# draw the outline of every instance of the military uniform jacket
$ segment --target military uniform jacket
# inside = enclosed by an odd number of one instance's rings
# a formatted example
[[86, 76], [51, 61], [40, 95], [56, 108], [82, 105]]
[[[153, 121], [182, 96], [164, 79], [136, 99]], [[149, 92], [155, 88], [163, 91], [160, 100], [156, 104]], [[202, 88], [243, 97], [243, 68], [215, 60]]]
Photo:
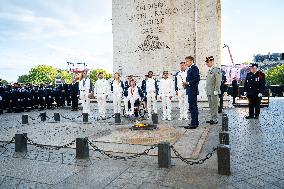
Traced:
[[219, 95], [220, 94], [221, 94], [220, 88], [221, 82], [221, 78], [222, 76], [220, 68], [218, 68], [213, 66], [208, 70], [206, 78], [206, 94], [210, 96], [214, 95], [214, 91], [217, 91]]
[[260, 93], [264, 93], [265, 87], [265, 77], [264, 73], [258, 71], [254, 74], [251, 72], [248, 73], [245, 80], [244, 87], [244, 91], [247, 92], [247, 95], [252, 96], [256, 96]]
[[186, 94], [189, 95], [198, 95], [199, 93], [198, 89], [198, 85], [200, 80], [200, 76], [198, 67], [194, 64], [189, 68], [188, 68], [187, 72], [186, 83], [187, 83], [186, 88]]

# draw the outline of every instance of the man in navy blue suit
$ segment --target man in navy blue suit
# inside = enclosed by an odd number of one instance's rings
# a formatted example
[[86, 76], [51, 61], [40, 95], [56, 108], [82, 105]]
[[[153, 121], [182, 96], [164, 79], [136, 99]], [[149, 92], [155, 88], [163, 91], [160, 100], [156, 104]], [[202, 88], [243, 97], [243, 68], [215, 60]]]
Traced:
[[197, 128], [199, 124], [198, 117], [197, 95], [199, 94], [198, 87], [199, 82], [200, 80], [200, 76], [198, 67], [194, 64], [194, 58], [191, 56], [189, 56], [185, 58], [186, 63], [188, 67], [187, 73], [186, 82], [183, 84], [186, 89], [186, 93], [188, 96], [189, 109], [191, 114], [191, 123], [187, 126], [183, 128], [187, 129], [195, 129]]

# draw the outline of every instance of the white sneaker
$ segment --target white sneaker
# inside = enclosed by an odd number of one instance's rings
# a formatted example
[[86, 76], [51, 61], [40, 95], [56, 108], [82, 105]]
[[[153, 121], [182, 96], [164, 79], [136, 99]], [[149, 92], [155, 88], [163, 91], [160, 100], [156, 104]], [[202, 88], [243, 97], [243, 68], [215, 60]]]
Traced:
[[187, 118], [183, 119], [186, 120], [190, 120]]
[[162, 119], [163, 121], [167, 119], [165, 118], [164, 116]]
[[171, 118], [170, 117], [166, 120], [171, 121]]

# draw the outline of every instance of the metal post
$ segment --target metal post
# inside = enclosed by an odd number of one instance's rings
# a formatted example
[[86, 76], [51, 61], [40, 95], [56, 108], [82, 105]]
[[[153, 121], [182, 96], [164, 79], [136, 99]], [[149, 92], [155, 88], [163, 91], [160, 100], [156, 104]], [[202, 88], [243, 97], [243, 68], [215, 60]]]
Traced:
[[88, 122], [88, 113], [84, 113], [82, 114], [83, 116], [83, 122], [86, 123]]
[[84, 159], [89, 157], [89, 150], [88, 143], [88, 139], [87, 137], [85, 138], [76, 138], [76, 158], [79, 159]]
[[28, 124], [28, 116], [29, 115], [26, 114], [22, 115], [22, 124]]
[[60, 122], [60, 114], [58, 113], [54, 113], [54, 120], [58, 122]]
[[227, 114], [223, 114], [222, 117], [222, 131], [228, 131], [228, 118]]
[[219, 142], [220, 144], [229, 145], [229, 133], [227, 132], [220, 132], [219, 135]]
[[153, 115], [152, 113], [152, 120], [153, 124], [158, 124], [158, 114], [154, 113]]
[[160, 142], [158, 145], [158, 160], [159, 168], [169, 168], [171, 165], [171, 156], [170, 143], [168, 142]]
[[115, 113], [115, 123], [121, 123], [120, 113]]
[[40, 113], [41, 121], [46, 121], [46, 112], [42, 112], [44, 113]]
[[218, 174], [223, 175], [229, 175], [231, 174], [230, 169], [230, 150], [229, 146], [224, 145], [220, 144], [219, 144], [217, 148], [217, 154], [218, 170]]
[[24, 134], [15, 134], [15, 152], [27, 152], [27, 141], [26, 136], [27, 138], [27, 133], [22, 133]]

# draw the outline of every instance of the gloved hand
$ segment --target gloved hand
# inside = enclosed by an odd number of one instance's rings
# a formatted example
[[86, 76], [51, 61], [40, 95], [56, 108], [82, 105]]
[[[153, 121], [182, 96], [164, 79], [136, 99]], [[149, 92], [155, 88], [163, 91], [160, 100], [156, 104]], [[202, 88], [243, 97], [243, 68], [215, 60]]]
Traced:
[[262, 93], [260, 93], [259, 92], [258, 97], [262, 97]]
[[214, 95], [218, 95], [218, 91], [214, 91]]
[[244, 96], [247, 96], [247, 92], [244, 92]]

